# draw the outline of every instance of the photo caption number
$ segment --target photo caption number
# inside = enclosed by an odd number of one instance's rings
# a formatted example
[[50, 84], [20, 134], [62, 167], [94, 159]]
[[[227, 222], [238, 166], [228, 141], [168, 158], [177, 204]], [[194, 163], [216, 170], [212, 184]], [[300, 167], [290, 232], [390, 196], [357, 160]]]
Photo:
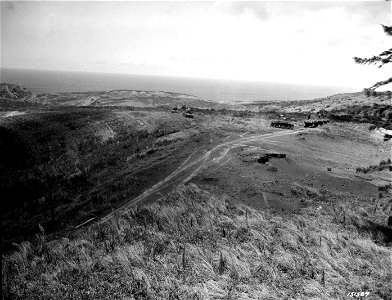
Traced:
[[371, 292], [350, 292], [346, 295], [349, 297], [358, 297], [356, 298], [363, 297], [368, 297], [370, 293]]

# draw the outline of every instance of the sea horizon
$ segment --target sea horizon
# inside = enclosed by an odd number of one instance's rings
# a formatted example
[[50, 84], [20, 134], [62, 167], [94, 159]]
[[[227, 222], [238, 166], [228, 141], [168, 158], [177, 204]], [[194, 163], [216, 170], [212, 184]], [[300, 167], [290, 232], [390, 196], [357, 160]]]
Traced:
[[196, 96], [204, 100], [229, 103], [248, 103], [252, 102], [309, 100], [329, 96], [334, 94], [356, 92], [356, 88], [348, 87], [323, 86], [273, 82], [240, 81], [234, 80], [193, 78], [187, 77], [176, 77], [149, 75], [114, 73], [105, 73], [70, 71], [5, 68], [0, 68], [0, 83], [18, 84], [35, 93], [50, 93], [125, 90], [162, 91]]

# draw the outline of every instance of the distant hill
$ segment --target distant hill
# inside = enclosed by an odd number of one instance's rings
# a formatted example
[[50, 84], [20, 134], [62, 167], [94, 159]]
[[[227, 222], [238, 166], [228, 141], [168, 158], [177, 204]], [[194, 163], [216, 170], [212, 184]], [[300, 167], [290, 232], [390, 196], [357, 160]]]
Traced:
[[233, 105], [227, 104], [223, 104], [211, 101], [202, 100], [196, 96], [178, 93], [159, 91], [123, 90], [101, 91], [73, 92], [51, 93], [46, 93], [36, 94], [31, 92], [27, 89], [15, 84], [1, 83], [0, 98], [9, 102], [7, 103], [13, 105], [16, 103], [12, 100], [18, 100], [23, 99], [25, 105], [35, 104], [54, 106], [66, 106], [70, 107], [83, 106], [110, 106], [140, 107], [138, 108], [147, 107], [151, 108], [158, 107], [165, 107], [184, 106], [198, 108], [228, 109], [233, 107]]
[[29, 101], [46, 105], [69, 106], [115, 106], [154, 107], [165, 106], [169, 107], [187, 105], [185, 106], [200, 107], [218, 107], [223, 106], [217, 103], [202, 100], [195, 96], [159, 91], [120, 90], [115, 90], [111, 91], [68, 92], [64, 93], [39, 94], [29, 99]]
[[18, 85], [5, 83], [1, 83], [0, 86], [0, 97], [3, 98], [19, 99], [31, 96], [32, 94], [30, 91], [23, 87]]

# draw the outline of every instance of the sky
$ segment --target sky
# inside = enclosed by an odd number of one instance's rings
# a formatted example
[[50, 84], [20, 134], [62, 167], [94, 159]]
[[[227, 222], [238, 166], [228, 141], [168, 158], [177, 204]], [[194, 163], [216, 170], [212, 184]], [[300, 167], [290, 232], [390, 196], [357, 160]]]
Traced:
[[391, 67], [387, 65], [380, 69], [375, 66], [356, 65], [352, 56], [366, 57], [378, 54], [392, 46], [392, 38], [385, 35], [380, 24], [391, 25], [391, 1], [279, 2], [275, 1], [255, 2], [186, 2], [108, 2], [60, 2], [7, 2], [1, 1], [1, 67], [11, 68], [140, 74], [271, 82], [299, 83], [303, 84], [356, 87], [361, 88], [390, 77]]

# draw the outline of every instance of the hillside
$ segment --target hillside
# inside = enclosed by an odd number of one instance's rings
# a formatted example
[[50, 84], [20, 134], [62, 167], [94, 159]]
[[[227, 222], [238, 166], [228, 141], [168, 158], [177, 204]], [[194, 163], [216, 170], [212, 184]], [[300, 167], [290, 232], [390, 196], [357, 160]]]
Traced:
[[59, 106], [90, 106], [111, 107], [113, 106], [145, 108], [164, 107], [173, 108], [175, 105], [180, 107], [184, 105], [200, 108], [227, 108], [231, 105], [226, 105], [200, 99], [195, 96], [168, 92], [160, 91], [117, 90], [112, 90], [114, 91], [102, 92], [95, 91], [91, 92], [83, 92], [48, 94], [42, 94], [32, 95], [27, 101], [46, 105]]
[[38, 236], [37, 244], [23, 243], [19, 246], [19, 251], [6, 259], [3, 265], [3, 292], [14, 299], [126, 299], [343, 299], [351, 292], [367, 292], [370, 299], [390, 299], [392, 274], [392, 249], [376, 244], [378, 232], [367, 225], [366, 219], [375, 214], [372, 203], [360, 208], [355, 202], [338, 203], [328, 197], [311, 200], [299, 215], [288, 215], [282, 216], [265, 211], [256, 210], [243, 205], [234, 205], [224, 197], [216, 197], [194, 185], [178, 187], [175, 191], [154, 204], [124, 211], [109, 222], [101, 225], [93, 226], [74, 237], [61, 239], [46, 243], [44, 228]]
[[49, 233], [67, 230], [95, 216], [100, 216], [117, 207], [166, 176], [182, 163], [183, 159], [197, 149], [203, 150], [230, 136], [237, 135], [247, 131], [259, 132], [268, 123], [259, 117], [243, 121], [243, 118], [223, 115], [199, 114], [193, 119], [186, 118], [180, 113], [171, 113], [171, 108], [115, 106], [107, 107], [59, 105], [56, 97], [52, 104], [38, 103], [28, 100], [2, 99], [0, 104], [0, 187], [2, 191], [2, 224], [4, 240], [8, 246], [13, 242], [33, 236], [38, 223], [50, 229]]
[[358, 92], [354, 93], [347, 93], [337, 94], [326, 97], [319, 98], [311, 100], [293, 101], [288, 101], [265, 103], [260, 103], [256, 102], [250, 105], [252, 107], [257, 107], [261, 110], [267, 110], [271, 108], [270, 106], [275, 104], [281, 108], [283, 112], [289, 113], [302, 112], [317, 112], [321, 110], [329, 111], [342, 110], [352, 106], [385, 105], [390, 105], [392, 97], [390, 92], [385, 92], [375, 96], [367, 96], [362, 92]]
[[13, 99], [19, 99], [32, 96], [32, 93], [25, 88], [18, 85], [12, 84], [0, 83], [0, 98]]
[[391, 92], [381, 92], [377, 95], [373, 96], [366, 96], [361, 92], [353, 93], [338, 94], [327, 97], [320, 98], [312, 100], [295, 101], [275, 102], [267, 102], [263, 103], [257, 102], [251, 104], [247, 104], [246, 107], [251, 110], [263, 113], [274, 113], [278, 111], [281, 114], [297, 117], [299, 116], [316, 118], [319, 113], [325, 117], [339, 121], [363, 123], [373, 124], [377, 127], [382, 127], [392, 131], [391, 121], [392, 123], [392, 108], [391, 104], [392, 96]]
[[[224, 105], [210, 102], [187, 95], [145, 91], [122, 91], [48, 94], [34, 95], [27, 92], [17, 99], [10, 94], [0, 100], [0, 179], [2, 221], [2, 277], [3, 299], [347, 299], [350, 292], [368, 293], [367, 299], [391, 299], [392, 261], [392, 220], [391, 139], [385, 139], [383, 132], [391, 126], [391, 106], [387, 97], [365, 97], [361, 94], [337, 95], [312, 101], [239, 105]], [[313, 119], [319, 113], [331, 118], [330, 122], [316, 128], [303, 128], [310, 113]], [[293, 130], [270, 127], [271, 119], [287, 120], [294, 125]], [[188, 118], [181, 112], [171, 113], [172, 106], [190, 106], [194, 118]]]

